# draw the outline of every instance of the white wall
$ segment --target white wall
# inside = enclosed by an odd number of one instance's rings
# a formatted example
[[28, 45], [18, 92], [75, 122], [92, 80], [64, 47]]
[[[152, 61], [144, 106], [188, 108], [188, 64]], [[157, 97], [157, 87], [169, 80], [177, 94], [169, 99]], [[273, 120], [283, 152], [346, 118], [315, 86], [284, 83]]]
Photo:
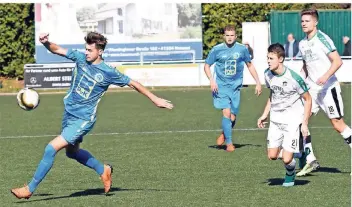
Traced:
[[[350, 59], [343, 59], [343, 64], [340, 69], [336, 72], [337, 79], [341, 82], [351, 82], [352, 80], [352, 60]], [[268, 68], [267, 63], [265, 60], [258, 60], [254, 62], [253, 63], [257, 71], [259, 77], [262, 84], [264, 84], [264, 71]], [[295, 71], [299, 74], [303, 64], [302, 60], [285, 60], [284, 65]], [[251, 85], [255, 84], [255, 82], [246, 66], [245, 67], [244, 71], [243, 84], [246, 85]], [[202, 83], [208, 83], [205, 85], [209, 84], [205, 75], [203, 74], [204, 77], [200, 78], [203, 80]], [[204, 67], [204, 64], [201, 64], [200, 68]]]
[[[152, 67], [143, 67], [143, 66], [136, 68], [135, 66], [130, 68], [125, 69], [125, 74], [147, 86], [205, 86], [209, 85], [209, 81], [204, 72], [204, 63], [199, 64], [195, 64], [192, 66], [182, 66], [176, 67], [165, 65], [160, 65], [154, 68]], [[352, 60], [343, 60], [344, 63], [340, 69], [336, 73], [337, 77], [340, 82], [351, 82], [352, 78]], [[259, 61], [255, 63], [255, 67], [259, 76], [261, 83], [264, 84], [264, 72], [267, 68], [267, 64], [266, 61]], [[285, 65], [300, 74], [299, 72], [302, 66], [302, 60], [289, 60], [285, 62]], [[243, 85], [253, 85], [256, 83], [245, 66], [244, 72]], [[211, 68], [213, 74], [213, 65]]]

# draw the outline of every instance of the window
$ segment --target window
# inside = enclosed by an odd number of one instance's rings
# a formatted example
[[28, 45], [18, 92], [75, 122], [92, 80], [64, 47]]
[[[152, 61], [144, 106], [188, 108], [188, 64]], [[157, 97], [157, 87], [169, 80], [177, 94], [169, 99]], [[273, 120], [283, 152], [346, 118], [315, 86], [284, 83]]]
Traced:
[[117, 11], [118, 16], [123, 16], [122, 9], [120, 8], [118, 8]]
[[124, 21], [120, 20], [118, 22], [118, 29], [120, 34], [123, 34], [123, 22]]

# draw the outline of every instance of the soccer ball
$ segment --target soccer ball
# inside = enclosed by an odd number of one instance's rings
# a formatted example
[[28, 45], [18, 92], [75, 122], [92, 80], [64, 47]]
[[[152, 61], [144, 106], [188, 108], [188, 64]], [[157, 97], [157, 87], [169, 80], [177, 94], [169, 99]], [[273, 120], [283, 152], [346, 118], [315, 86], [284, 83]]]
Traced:
[[17, 95], [17, 102], [20, 107], [25, 110], [28, 111], [35, 109], [39, 104], [40, 100], [39, 94], [33, 89], [28, 88], [24, 88], [19, 91]]

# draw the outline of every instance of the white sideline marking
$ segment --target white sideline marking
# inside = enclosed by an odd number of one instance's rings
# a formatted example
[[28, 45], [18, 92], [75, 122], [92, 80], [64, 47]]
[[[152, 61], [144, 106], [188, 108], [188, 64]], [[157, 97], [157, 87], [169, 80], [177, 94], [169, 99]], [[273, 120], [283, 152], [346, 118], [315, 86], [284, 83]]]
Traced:
[[[221, 129], [201, 129], [199, 130], [182, 130], [156, 131], [152, 131], [132, 132], [121, 132], [101, 133], [95, 133], [85, 135], [87, 136], [102, 136], [121, 135], [128, 135], [149, 134], [157, 134], [178, 133], [189, 133], [208, 132], [212, 132], [221, 131]], [[57, 134], [55, 135], [33, 135], [13, 136], [0, 136], [0, 139], [7, 139], [26, 138], [32, 138], [51, 137], [55, 137], [59, 135]], [[268, 128], [261, 129], [259, 128], [236, 128], [232, 130], [235, 131], [259, 131], [268, 130]], [[308, 127], [311, 129], [332, 129], [332, 127]]]

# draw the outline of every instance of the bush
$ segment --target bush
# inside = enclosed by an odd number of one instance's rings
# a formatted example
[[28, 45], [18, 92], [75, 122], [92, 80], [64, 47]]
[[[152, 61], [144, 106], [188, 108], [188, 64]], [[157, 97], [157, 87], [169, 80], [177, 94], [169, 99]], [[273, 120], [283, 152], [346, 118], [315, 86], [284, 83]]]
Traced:
[[35, 49], [34, 40], [35, 36], [34, 23], [34, 4], [25, 4], [5, 3], [0, 5], [0, 76], [4, 76], [12, 78], [15, 77], [22, 79], [23, 77], [24, 64], [33, 63], [35, 62], [34, 57]]

